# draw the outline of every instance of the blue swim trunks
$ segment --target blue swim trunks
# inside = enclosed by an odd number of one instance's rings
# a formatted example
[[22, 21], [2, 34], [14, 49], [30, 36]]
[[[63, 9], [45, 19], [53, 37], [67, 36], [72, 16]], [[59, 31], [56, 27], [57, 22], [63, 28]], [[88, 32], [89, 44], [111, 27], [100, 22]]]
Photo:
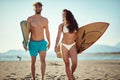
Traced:
[[29, 51], [31, 56], [37, 56], [39, 52], [44, 52], [42, 51], [46, 52], [47, 48], [47, 42], [44, 40], [37, 41], [33, 40], [30, 40], [29, 45]]

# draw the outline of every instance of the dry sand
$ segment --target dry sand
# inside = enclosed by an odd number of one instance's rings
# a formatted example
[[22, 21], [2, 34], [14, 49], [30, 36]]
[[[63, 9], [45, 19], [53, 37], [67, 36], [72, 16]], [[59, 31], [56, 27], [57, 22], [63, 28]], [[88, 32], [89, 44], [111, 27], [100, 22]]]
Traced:
[[[86, 60], [82, 61], [78, 61], [78, 66], [74, 75], [75, 75], [76, 80], [120, 80], [120, 60]], [[31, 78], [30, 65], [30, 61], [1, 61], [0, 64], [0, 80], [30, 80]], [[61, 61], [47, 61], [47, 64], [45, 76], [45, 80], [67, 80], [66, 73], [65, 75], [64, 63]], [[36, 77], [37, 79], [35, 80], [41, 80], [40, 66], [40, 62], [38, 60], [36, 63]]]

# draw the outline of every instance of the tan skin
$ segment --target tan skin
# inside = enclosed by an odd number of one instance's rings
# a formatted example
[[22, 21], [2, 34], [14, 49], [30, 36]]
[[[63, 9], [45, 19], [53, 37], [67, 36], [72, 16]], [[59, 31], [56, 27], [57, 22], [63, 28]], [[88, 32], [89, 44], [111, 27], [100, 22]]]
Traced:
[[[63, 46], [62, 45], [62, 50], [63, 60], [65, 64], [65, 68], [68, 79], [69, 80], [74, 80], [75, 79], [73, 74], [74, 74], [75, 71], [77, 66], [77, 52], [75, 44], [74, 46], [71, 46], [73, 47], [69, 50], [68, 50]], [[59, 25], [58, 34], [56, 40], [55, 51], [56, 53], [56, 48], [58, 44], [62, 33], [63, 33], [63, 35], [62, 42], [63, 43], [67, 44], [71, 44], [74, 43], [76, 38], [75, 37], [75, 33], [76, 32], [72, 33], [67, 32], [69, 33], [64, 33], [63, 32], [63, 27], [64, 25], [68, 25], [66, 19], [65, 18], [66, 12], [63, 12], [63, 16], [62, 14], [63, 18], [63, 23]], [[70, 68], [70, 62], [69, 57], [71, 60], [72, 65]]]
[[[41, 16], [41, 14], [37, 14], [37, 12], [41, 12], [42, 8], [41, 6], [37, 5], [35, 7], [35, 15], [31, 16], [27, 19], [27, 24], [29, 28], [29, 34], [28, 34], [29, 36], [31, 32], [31, 34], [30, 39], [33, 40], [39, 41], [44, 39], [44, 30], [45, 30], [47, 41], [48, 39], [48, 50], [50, 47], [50, 35], [48, 26], [48, 22], [47, 18]], [[46, 61], [45, 60], [46, 56], [46, 52], [40, 52], [39, 55], [40, 56], [41, 68], [42, 80], [44, 80], [44, 76], [46, 67]], [[33, 80], [35, 80], [35, 68], [36, 56], [31, 56], [31, 69]]]

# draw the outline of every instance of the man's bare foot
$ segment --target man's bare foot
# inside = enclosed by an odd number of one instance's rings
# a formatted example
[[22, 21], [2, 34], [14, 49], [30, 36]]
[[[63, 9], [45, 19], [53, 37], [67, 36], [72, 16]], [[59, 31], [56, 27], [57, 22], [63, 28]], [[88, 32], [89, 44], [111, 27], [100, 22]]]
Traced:
[[44, 80], [44, 78], [41, 79]]

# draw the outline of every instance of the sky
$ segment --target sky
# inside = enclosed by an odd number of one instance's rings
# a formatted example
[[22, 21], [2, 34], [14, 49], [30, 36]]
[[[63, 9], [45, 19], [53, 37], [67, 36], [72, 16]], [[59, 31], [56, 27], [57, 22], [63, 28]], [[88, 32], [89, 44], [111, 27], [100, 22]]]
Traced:
[[62, 11], [63, 9], [67, 9], [71, 10], [79, 25], [79, 27], [93, 22], [106, 22], [110, 23], [110, 25], [106, 32], [104, 34], [95, 44], [103, 45], [114, 46], [120, 43], [120, 37], [119, 39], [120, 29], [120, 24], [119, 26], [120, 20], [120, 0], [0, 0], [0, 52], [4, 52], [9, 50], [13, 50], [22, 49], [23, 51], [22, 42], [23, 38], [20, 26], [20, 21], [25, 20], [27, 20], [28, 17], [32, 15], [34, 15], [33, 4], [33, 3], [38, 1], [42, 2], [43, 6], [42, 15], [43, 16], [49, 19], [49, 26], [51, 41], [51, 47], [49, 51], [54, 50], [54, 47], [57, 34], [58, 26], [61, 22], [62, 24]]

